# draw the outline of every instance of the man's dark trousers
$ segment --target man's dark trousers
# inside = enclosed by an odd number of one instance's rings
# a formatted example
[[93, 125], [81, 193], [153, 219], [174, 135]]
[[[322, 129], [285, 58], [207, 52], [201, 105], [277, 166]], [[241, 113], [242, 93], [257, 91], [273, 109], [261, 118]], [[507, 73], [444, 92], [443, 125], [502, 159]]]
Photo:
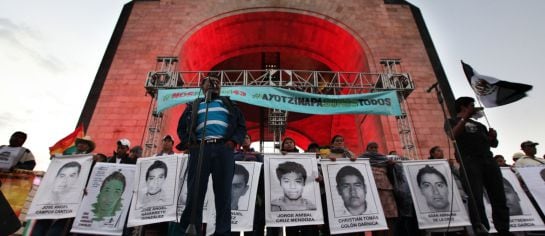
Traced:
[[[508, 233], [509, 223], [509, 210], [506, 203], [505, 193], [503, 183], [503, 177], [495, 159], [490, 156], [474, 156], [463, 158], [465, 169], [471, 186], [471, 190], [473, 194], [477, 205], [476, 206], [469, 200], [469, 212], [472, 223], [481, 223], [489, 229], [489, 224], [486, 215], [483, 200], [483, 185], [486, 190], [493, 210], [492, 215], [494, 225], [500, 234], [504, 233]], [[476, 209], [481, 218], [477, 218]], [[466, 181], [463, 182], [465, 186]]]
[[205, 144], [204, 149], [199, 187], [199, 196], [197, 200], [193, 199], [196, 179], [199, 144], [190, 147], [190, 152], [188, 176], [189, 185], [188, 194], [188, 200], [181, 218], [181, 229], [184, 235], [191, 218], [191, 211], [193, 207], [197, 207], [196, 217], [195, 221], [198, 235], [202, 235], [200, 226], [202, 221], [202, 210], [210, 173], [212, 174], [213, 186], [215, 196], [216, 216], [216, 228], [215, 235], [230, 235], [231, 231], [231, 188], [234, 171], [234, 166], [233, 149], [222, 143], [211, 143]]

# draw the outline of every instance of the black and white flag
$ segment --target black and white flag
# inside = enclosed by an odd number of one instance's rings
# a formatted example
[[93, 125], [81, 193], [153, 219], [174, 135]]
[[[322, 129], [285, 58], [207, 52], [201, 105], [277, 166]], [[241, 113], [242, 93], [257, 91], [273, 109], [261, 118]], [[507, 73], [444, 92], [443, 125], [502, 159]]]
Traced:
[[495, 78], [478, 74], [470, 65], [466, 64], [462, 61], [463, 70], [472, 88], [481, 102], [486, 107], [493, 107], [505, 105], [519, 100], [527, 96], [526, 92], [532, 89], [533, 86], [530, 85], [499, 80]]

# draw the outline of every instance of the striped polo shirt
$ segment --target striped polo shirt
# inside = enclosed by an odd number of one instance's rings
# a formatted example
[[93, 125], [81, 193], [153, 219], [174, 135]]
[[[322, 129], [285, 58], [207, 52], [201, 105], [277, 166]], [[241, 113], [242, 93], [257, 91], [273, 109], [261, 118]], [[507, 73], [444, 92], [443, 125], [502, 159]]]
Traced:
[[[216, 99], [211, 101], [210, 101], [209, 105], [207, 127], [206, 128], [206, 135], [205, 139], [217, 139], [224, 138], [227, 130], [228, 124], [228, 119], [229, 111], [225, 107], [221, 99]], [[196, 132], [197, 138], [201, 141], [203, 131], [205, 115], [206, 104], [204, 101], [199, 104]]]

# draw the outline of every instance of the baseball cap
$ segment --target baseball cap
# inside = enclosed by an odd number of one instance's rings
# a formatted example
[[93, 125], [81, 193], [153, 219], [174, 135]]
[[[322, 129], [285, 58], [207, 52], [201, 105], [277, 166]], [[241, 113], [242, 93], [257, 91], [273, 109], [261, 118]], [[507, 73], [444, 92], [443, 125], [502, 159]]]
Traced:
[[130, 141], [128, 139], [124, 138], [117, 141], [118, 146], [119, 145], [121, 145], [125, 146], [130, 147]]
[[517, 159], [521, 158], [525, 156], [525, 154], [521, 152], [517, 152], [515, 153], [514, 153], [512, 157], [513, 159]]
[[165, 135], [162, 140], [164, 141], [168, 139], [174, 142], [174, 140], [171, 135]]
[[534, 142], [527, 140], [529, 141], [525, 141], [521, 143], [521, 148], [525, 147], [526, 146], [535, 146], [539, 144]]

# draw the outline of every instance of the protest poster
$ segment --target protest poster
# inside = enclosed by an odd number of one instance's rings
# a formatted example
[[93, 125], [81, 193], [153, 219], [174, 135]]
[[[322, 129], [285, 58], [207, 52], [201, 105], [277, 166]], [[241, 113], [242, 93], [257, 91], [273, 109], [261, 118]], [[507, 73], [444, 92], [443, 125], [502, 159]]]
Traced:
[[236, 161], [232, 185], [231, 212], [231, 227], [232, 231], [252, 231], [253, 227], [254, 214], [257, 191], [259, 184], [259, 179], [262, 163], [256, 162], [242, 162]]
[[[180, 165], [179, 169], [180, 169], [178, 177], [178, 182], [180, 183], [177, 187], [178, 194], [177, 197], [177, 205], [176, 210], [177, 208], [176, 214], [178, 221], [185, 208], [187, 202], [188, 192], [188, 168], [189, 158], [187, 154], [178, 154], [180, 159]], [[205, 207], [206, 205], [206, 199], [205, 201]]]
[[74, 217], [80, 205], [89, 173], [91, 168], [92, 160], [92, 155], [78, 155], [76, 156], [62, 156], [53, 158], [32, 202], [28, 211], [26, 219], [58, 219]]
[[[529, 199], [519, 182], [516, 176], [509, 167], [502, 167], [501, 170], [503, 178], [503, 184], [505, 192], [506, 203], [509, 210], [509, 214], [510, 226], [509, 231], [514, 232], [521, 232], [545, 230], [545, 226], [543, 221]], [[490, 227], [490, 233], [494, 233], [497, 232], [494, 226], [492, 216], [492, 207], [487, 195], [483, 195], [485, 208]], [[517, 168], [518, 170], [527, 168]], [[539, 177], [538, 175], [533, 177]], [[542, 181], [541, 185], [543, 185]]]
[[19, 216], [22, 210], [30, 192], [33, 186], [33, 182], [35, 177], [34, 173], [31, 171], [18, 171], [16, 172], [0, 172], [0, 180], [1, 184], [0, 189], [9, 204], [16, 215]]
[[[180, 218], [186, 206], [188, 197], [188, 170], [189, 156], [186, 154], [178, 154], [178, 158], [180, 158], [180, 165], [179, 169], [180, 169], [178, 177], [178, 181], [177, 190], [178, 194], [177, 196], [176, 217], [175, 221], [180, 223]], [[203, 204], [203, 223], [206, 223], [208, 218], [207, 219], [208, 199], [208, 191]], [[209, 186], [212, 180], [210, 176], [209, 181]], [[211, 189], [210, 185], [207, 189]]]
[[542, 212], [545, 212], [545, 165], [540, 165], [542, 166], [537, 166], [516, 168], [516, 170], [527, 187]]
[[0, 170], [4, 171], [8, 171], [18, 163], [27, 149], [23, 147], [13, 147], [4, 145], [0, 145]]
[[315, 153], [309, 154], [289, 153], [285, 155], [275, 154], [265, 154], [264, 166], [265, 188], [265, 205], [266, 225], [272, 227], [285, 226], [314, 225], [323, 224], [323, 217], [319, 186], [317, 181], [315, 180], [318, 175], [318, 171], [316, 157]]
[[86, 189], [87, 193], [84, 197], [81, 205], [77, 212], [77, 215], [72, 226], [71, 233], [77, 233], [107, 235], [122, 235], [132, 196], [134, 185], [135, 165], [110, 163], [97, 163], [94, 167]]
[[402, 161], [403, 169], [408, 181], [417, 217], [419, 229], [425, 229], [449, 228], [470, 225], [468, 214], [461, 200], [461, 196], [452, 175], [449, 165], [445, 159], [438, 160], [412, 161]]
[[358, 232], [380, 230], [387, 230], [388, 228], [369, 161], [366, 159], [358, 159], [357, 161], [343, 160], [341, 159], [336, 161], [324, 160], [320, 161], [322, 169], [326, 194], [329, 225], [330, 230], [332, 234], [336, 234]]
[[139, 158], [136, 164], [135, 182], [136, 184], [132, 199], [127, 226], [130, 227], [168, 221], [176, 221], [176, 216], [179, 190], [180, 181], [180, 176], [182, 160], [182, 156], [175, 155]]
[[[259, 184], [259, 177], [262, 165], [262, 163], [256, 162], [250, 162], [236, 161], [233, 178], [231, 192], [231, 231], [252, 231], [253, 227], [254, 214], [257, 191]], [[205, 215], [209, 226], [214, 226], [215, 216], [215, 211], [214, 196], [210, 177], [207, 195], [207, 200], [210, 207]], [[207, 227], [207, 234], [210, 232], [214, 232], [214, 227]]]

